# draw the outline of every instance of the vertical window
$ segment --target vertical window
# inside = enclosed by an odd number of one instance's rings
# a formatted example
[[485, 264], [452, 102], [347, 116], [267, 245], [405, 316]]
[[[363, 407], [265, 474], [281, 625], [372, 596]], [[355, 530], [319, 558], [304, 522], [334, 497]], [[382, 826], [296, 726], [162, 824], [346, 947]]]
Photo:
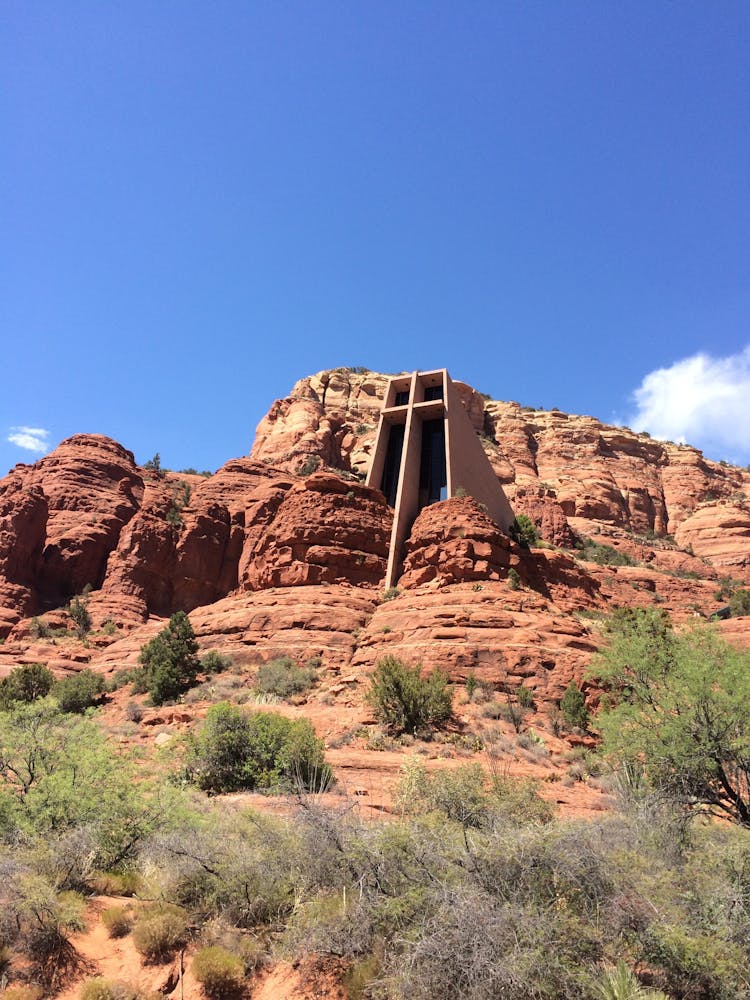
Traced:
[[405, 424], [390, 426], [381, 489], [390, 507], [395, 507], [398, 486], [405, 431]]
[[444, 422], [443, 418], [423, 422], [422, 431], [419, 494], [419, 509], [444, 498], [447, 484]]

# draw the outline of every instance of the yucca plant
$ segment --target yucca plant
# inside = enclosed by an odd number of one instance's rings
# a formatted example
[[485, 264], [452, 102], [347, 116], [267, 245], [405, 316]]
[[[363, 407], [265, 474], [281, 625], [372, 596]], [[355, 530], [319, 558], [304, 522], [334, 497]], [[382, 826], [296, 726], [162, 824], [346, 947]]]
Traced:
[[619, 960], [614, 970], [604, 974], [600, 981], [595, 986], [595, 994], [599, 1000], [669, 1000], [666, 994], [643, 987], [623, 960]]

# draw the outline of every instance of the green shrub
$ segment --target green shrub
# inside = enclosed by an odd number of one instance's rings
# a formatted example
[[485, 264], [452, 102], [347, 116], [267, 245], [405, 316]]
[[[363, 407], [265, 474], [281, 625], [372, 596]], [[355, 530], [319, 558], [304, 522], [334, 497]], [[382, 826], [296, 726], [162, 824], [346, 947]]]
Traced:
[[489, 798], [485, 789], [485, 776], [480, 764], [466, 764], [450, 770], [439, 770], [429, 774], [423, 762], [415, 757], [401, 768], [401, 774], [395, 800], [405, 812], [415, 813], [436, 811], [466, 827], [480, 827], [485, 821], [489, 806]]
[[410, 668], [394, 657], [388, 656], [378, 662], [370, 681], [370, 688], [365, 696], [377, 719], [396, 734], [404, 732], [414, 734], [418, 731], [440, 725], [449, 719], [452, 713], [452, 696], [446, 675], [436, 669], [423, 679], [421, 664]]
[[187, 941], [188, 916], [182, 908], [169, 904], [161, 904], [145, 910], [138, 916], [133, 929], [133, 941], [137, 950], [149, 961], [168, 958]]
[[256, 788], [276, 788], [298, 783], [304, 788], [317, 788], [329, 784], [333, 775], [324, 759], [323, 741], [317, 738], [311, 724], [305, 719], [291, 720], [273, 712], [248, 713], [223, 701], [209, 709], [204, 724], [190, 746], [187, 764], [188, 777], [206, 791], [217, 793]]
[[77, 634], [79, 638], [83, 638], [91, 629], [92, 624], [90, 615], [87, 608], [87, 602], [79, 597], [75, 597], [70, 603], [67, 610], [77, 627]]
[[209, 996], [214, 997], [221, 997], [238, 992], [242, 989], [245, 977], [243, 963], [240, 958], [225, 948], [216, 945], [201, 948], [196, 952], [191, 966], [193, 974]]
[[508, 822], [519, 827], [528, 824], [536, 825], [550, 823], [554, 816], [554, 810], [552, 805], [540, 796], [538, 789], [538, 782], [533, 779], [496, 775], [492, 777], [491, 786], [492, 806], [495, 813], [500, 815]]
[[107, 909], [102, 912], [101, 917], [102, 921], [110, 936], [110, 937], [117, 938], [125, 936], [129, 933], [133, 925], [133, 915], [127, 908], [120, 906], [116, 906]]
[[321, 460], [319, 456], [311, 454], [304, 460], [297, 473], [302, 476], [308, 476], [313, 474], [321, 465]]
[[465, 684], [468, 700], [471, 701], [477, 688], [479, 683], [474, 672], [473, 671], [468, 674]]
[[255, 679], [255, 690], [261, 694], [273, 694], [281, 698], [285, 699], [308, 690], [316, 679], [316, 671], [309, 667], [304, 668], [298, 667], [290, 657], [281, 657], [270, 661], [262, 665], [259, 669]]
[[96, 674], [90, 669], [86, 669], [76, 674], [63, 679], [56, 683], [52, 692], [62, 711], [68, 713], [81, 714], [88, 708], [97, 704], [100, 700], [105, 687], [104, 678], [100, 675]]
[[732, 616], [743, 616], [750, 615], [750, 590], [743, 588], [738, 588], [732, 595], [730, 599], [729, 604]]
[[[105, 690], [110, 693], [115, 691], [134, 681], [134, 671], [127, 668], [119, 668], [105, 680]], [[143, 673], [139, 668], [135, 672], [136, 674]], [[143, 691], [146, 691], [144, 686]]]
[[399, 596], [401, 592], [398, 587], [391, 587], [384, 590], [381, 599], [381, 603], [388, 602], [395, 599]]
[[517, 689], [516, 693], [519, 705], [524, 708], [532, 709], [535, 708], [535, 704], [534, 695], [531, 689], [522, 684]]
[[509, 588], [514, 591], [520, 589], [521, 585], [521, 579], [516, 569], [511, 567], [508, 572], [507, 580]]
[[585, 729], [589, 726], [590, 715], [586, 706], [584, 695], [572, 679], [560, 702], [560, 709], [566, 724], [571, 727]]
[[644, 955], [649, 964], [661, 972], [664, 986], [671, 994], [728, 1000], [740, 994], [728, 988], [730, 984], [745, 985], [746, 961], [737, 947], [706, 934], [692, 933], [686, 927], [668, 927], [652, 925], [645, 934]]
[[139, 661], [142, 665], [135, 688], [141, 687], [150, 694], [153, 704], [158, 705], [178, 697], [180, 693], [194, 684], [200, 667], [197, 652], [198, 647], [190, 620], [185, 612], [179, 611], [171, 617], [168, 626], [142, 648]]
[[579, 557], [586, 561], [594, 562], [601, 565], [611, 565], [632, 566], [636, 565], [636, 561], [626, 553], [606, 544], [596, 543], [586, 539], [579, 552]]
[[232, 661], [231, 657], [222, 655], [215, 650], [211, 650], [200, 659], [200, 666], [202, 671], [208, 675], [223, 673], [232, 666]]
[[111, 980], [101, 977], [95, 977], [85, 981], [82, 985], [79, 994], [80, 1000], [136, 1000], [139, 996], [138, 991], [124, 982], [117, 980]]
[[50, 670], [41, 663], [32, 663], [20, 666], [12, 670], [10, 674], [0, 682], [0, 709], [5, 709], [17, 703], [30, 703], [49, 694], [55, 681], [54, 676]]
[[32, 638], [36, 639], [47, 638], [50, 636], [50, 629], [47, 623], [42, 619], [36, 616], [32, 618], [29, 628], [29, 632]]
[[539, 533], [531, 518], [524, 514], [519, 514], [514, 520], [509, 532], [511, 537], [522, 546], [529, 547], [536, 545], [539, 540]]

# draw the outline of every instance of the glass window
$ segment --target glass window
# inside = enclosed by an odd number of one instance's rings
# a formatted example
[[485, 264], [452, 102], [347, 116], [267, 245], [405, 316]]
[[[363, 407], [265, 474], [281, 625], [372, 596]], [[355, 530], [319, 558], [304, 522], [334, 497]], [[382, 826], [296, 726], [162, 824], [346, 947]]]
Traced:
[[424, 401], [439, 400], [443, 400], [443, 388], [442, 384], [437, 386], [431, 386], [425, 387], [424, 394]]
[[390, 429], [383, 474], [381, 485], [381, 489], [390, 507], [394, 507], [397, 493], [404, 439], [405, 425], [394, 425]]
[[407, 405], [409, 401], [409, 390], [402, 391], [396, 392], [395, 397], [395, 401], [394, 406], [400, 406]]

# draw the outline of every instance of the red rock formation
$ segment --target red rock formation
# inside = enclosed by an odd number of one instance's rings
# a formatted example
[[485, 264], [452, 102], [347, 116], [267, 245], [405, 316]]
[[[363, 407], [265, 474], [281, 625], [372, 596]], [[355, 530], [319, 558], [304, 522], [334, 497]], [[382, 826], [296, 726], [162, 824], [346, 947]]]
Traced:
[[[484, 399], [470, 387], [455, 382], [491, 463], [512, 503], [539, 525], [544, 539], [556, 545], [572, 545], [571, 530], [583, 536], [595, 534], [604, 526], [646, 536], [672, 534], [702, 503], [750, 495], [750, 472], [708, 461], [695, 448], [652, 440], [647, 435], [600, 423], [596, 419]], [[322, 372], [296, 383], [289, 398], [277, 402], [260, 426], [253, 456], [297, 470], [306, 461], [366, 471], [378, 410], [386, 384], [385, 376], [348, 370]], [[741, 567], [748, 551], [742, 533], [733, 532], [732, 551], [722, 551], [723, 565]], [[706, 551], [717, 551], [713, 542]]]
[[289, 398], [275, 402], [268, 414], [258, 426], [251, 458], [262, 461], [266, 460], [296, 473], [315, 471], [315, 459], [331, 467], [366, 473], [369, 466], [370, 454], [388, 377], [374, 373], [358, 373], [350, 369], [338, 369], [319, 373], [296, 383]]
[[505, 582], [489, 582], [478, 586], [465, 584], [405, 591], [401, 595], [378, 606], [359, 640], [351, 665], [357, 668], [371, 667], [386, 654], [394, 655], [411, 664], [419, 662], [429, 669], [438, 666], [459, 682], [472, 670], [479, 679], [516, 686], [522, 682], [530, 686], [541, 699], [558, 699], [573, 676], [579, 677], [598, 644], [583, 624], [562, 613], [537, 593], [527, 590], [511, 591]]
[[[599, 639], [587, 618], [612, 606], [661, 606], [680, 621], [716, 610], [717, 576], [750, 577], [750, 517], [744, 495], [750, 488], [750, 473], [707, 461], [694, 449], [655, 441], [593, 420], [485, 400], [468, 386], [457, 386], [490, 460], [516, 508], [530, 516], [552, 548], [523, 550], [504, 538], [472, 499], [456, 498], [423, 510], [413, 526], [397, 600], [379, 604], [372, 589], [382, 587], [392, 516], [380, 493], [323, 470], [302, 480], [296, 470], [312, 461], [365, 471], [387, 377], [341, 369], [302, 380], [262, 423], [252, 457], [231, 461], [210, 478], [139, 470], [128, 451], [104, 437], [76, 436], [34, 466], [20, 466], [0, 484], [0, 634], [9, 634], [0, 652], [0, 672], [33, 658], [46, 658], [59, 671], [75, 670], [88, 661], [101, 670], [135, 659], [142, 643], [164, 623], [144, 618], [191, 608], [202, 642], [233, 652], [241, 665], [288, 653], [299, 659], [321, 654], [328, 665], [357, 677], [386, 652], [446, 668], [459, 680], [470, 668], [492, 680], [526, 680], [542, 700], [558, 697], [572, 675], [579, 677]], [[87, 583], [102, 586], [88, 600], [97, 627], [108, 617], [122, 626], [114, 636], [94, 634], [85, 648], [72, 636], [55, 643], [32, 638], [28, 616], [65, 601]], [[629, 556], [633, 566], [585, 562], [573, 547], [578, 534]], [[518, 572], [522, 586], [514, 592], [506, 582], [510, 565]]]
[[0, 636], [4, 637], [20, 617], [34, 614], [37, 609], [35, 585], [41, 566], [48, 514], [47, 501], [42, 490], [37, 486], [28, 486], [25, 481], [24, 470], [19, 467], [0, 483]]
[[448, 499], [424, 508], [415, 521], [407, 544], [403, 572], [398, 584], [399, 588], [412, 588], [434, 580], [447, 583], [483, 580], [498, 580], [506, 577], [510, 562], [510, 541], [488, 516], [477, 501], [470, 497]]
[[245, 589], [256, 590], [272, 587], [348, 582], [356, 585], [381, 586], [385, 575], [392, 514], [380, 492], [327, 473], [317, 473], [292, 488], [281, 502], [273, 520], [258, 537], [243, 571], [242, 585]]
[[540, 537], [545, 541], [558, 547], [571, 548], [576, 544], [576, 537], [569, 524], [561, 505], [556, 499], [553, 491], [545, 488], [528, 486], [516, 488], [513, 500], [513, 506], [516, 514], [526, 514], [538, 529]]
[[750, 583], [750, 506], [743, 500], [731, 501], [715, 502], [702, 505], [680, 524], [675, 534], [676, 541], [685, 548], [706, 559], [724, 575], [736, 577]]
[[117, 543], [121, 531], [138, 509], [143, 493], [143, 481], [135, 465], [132, 453], [110, 439], [100, 435], [75, 435], [61, 443], [55, 451], [26, 470], [25, 479], [29, 486], [38, 486], [46, 497], [49, 512], [42, 566], [36, 584], [41, 600], [49, 604], [60, 604], [89, 584], [97, 589], [103, 581], [108, 555]]

